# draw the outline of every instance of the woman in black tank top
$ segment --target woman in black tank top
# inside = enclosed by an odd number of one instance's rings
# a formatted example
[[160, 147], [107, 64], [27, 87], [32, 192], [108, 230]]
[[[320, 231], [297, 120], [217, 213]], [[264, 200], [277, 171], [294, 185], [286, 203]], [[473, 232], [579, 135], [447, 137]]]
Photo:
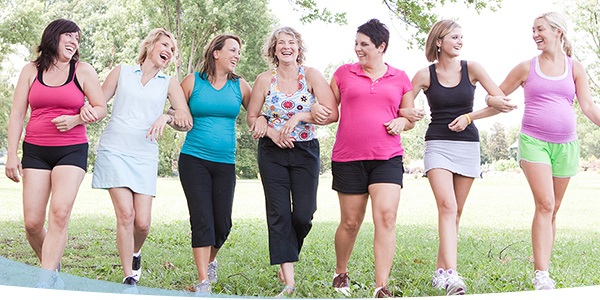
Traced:
[[[431, 28], [426, 44], [426, 58], [433, 64], [418, 71], [412, 81], [414, 98], [422, 89], [426, 95], [431, 112], [431, 120], [425, 137], [426, 143], [424, 159], [425, 171], [435, 196], [438, 208], [439, 246], [436, 268], [432, 281], [434, 288], [445, 289], [446, 295], [460, 295], [466, 293], [466, 286], [457, 272], [457, 242], [459, 220], [469, 191], [475, 178], [479, 176], [479, 138], [477, 129], [472, 121], [497, 114], [497, 110], [489, 107], [473, 112], [475, 85], [478, 81], [490, 95], [502, 95], [502, 92], [485, 71], [480, 64], [472, 61], [465, 61], [458, 58], [463, 44], [461, 27], [453, 20], [443, 20], [438, 22]], [[403, 109], [400, 114], [415, 122], [422, 118], [423, 112], [415, 109]]]

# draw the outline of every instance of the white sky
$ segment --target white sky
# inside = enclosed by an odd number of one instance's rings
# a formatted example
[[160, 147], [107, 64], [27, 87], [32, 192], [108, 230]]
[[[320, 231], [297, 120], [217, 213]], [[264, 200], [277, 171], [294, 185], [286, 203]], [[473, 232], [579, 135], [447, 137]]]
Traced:
[[[341, 26], [316, 22], [312, 24], [302, 25], [298, 20], [300, 15], [294, 11], [287, 0], [271, 0], [270, 6], [280, 19], [280, 25], [293, 27], [301, 33], [308, 48], [306, 65], [317, 68], [323, 72], [328, 65], [346, 61], [357, 61], [353, 50], [356, 27], [375, 17], [386, 24], [390, 30], [390, 44], [384, 58], [390, 65], [404, 70], [411, 79], [416, 71], [429, 65], [422, 50], [408, 50], [406, 40], [411, 37], [402, 23], [391, 15], [386, 6], [379, 0], [316, 0], [317, 4], [336, 12], [346, 12], [348, 25]], [[480, 62], [496, 83], [500, 84], [511, 69], [519, 63], [539, 54], [532, 39], [531, 30], [534, 18], [544, 12], [553, 11], [562, 12], [561, 7], [550, 0], [503, 0], [501, 9], [495, 12], [485, 10], [480, 16], [473, 10], [457, 4], [449, 5], [437, 12], [443, 18], [451, 18], [457, 20], [463, 29], [463, 46], [460, 58]], [[522, 110], [519, 109], [507, 114], [502, 114], [475, 122], [480, 129], [487, 129], [495, 122], [503, 123], [505, 127], [518, 126], [522, 115]], [[486, 92], [479, 84], [476, 90], [475, 109], [483, 107]], [[510, 95], [514, 102], [522, 108], [522, 88]], [[417, 100], [415, 105], [427, 107], [427, 103]], [[420, 93], [419, 97], [425, 97]]]

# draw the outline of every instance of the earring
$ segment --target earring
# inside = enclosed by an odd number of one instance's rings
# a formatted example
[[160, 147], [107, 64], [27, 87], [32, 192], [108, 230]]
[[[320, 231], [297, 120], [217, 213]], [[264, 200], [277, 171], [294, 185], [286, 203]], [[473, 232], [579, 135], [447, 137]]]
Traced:
[[439, 46], [437, 49], [438, 54], [440, 51], [441, 53], [441, 49]]

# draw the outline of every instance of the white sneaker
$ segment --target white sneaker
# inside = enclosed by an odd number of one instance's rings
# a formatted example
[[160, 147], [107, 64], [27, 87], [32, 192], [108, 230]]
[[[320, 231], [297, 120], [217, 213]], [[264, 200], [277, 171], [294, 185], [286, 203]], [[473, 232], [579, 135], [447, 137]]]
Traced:
[[208, 266], [208, 281], [212, 284], [217, 283], [218, 279], [217, 274], [218, 264], [216, 258], [215, 260], [209, 263]]
[[451, 269], [450, 269], [446, 271], [447, 276], [446, 285], [446, 293], [448, 296], [453, 295], [462, 295], [466, 294], [466, 286], [462, 279], [458, 274], [457, 272]]
[[207, 280], [203, 280], [203, 281], [199, 283], [194, 287], [195, 291], [195, 296], [205, 296], [211, 294], [211, 283]]
[[532, 281], [535, 290], [550, 290], [555, 289], [555, 281], [550, 278], [549, 273], [548, 271], [544, 271], [536, 270], [535, 272], [535, 276]]
[[446, 273], [442, 268], [440, 268], [435, 271], [434, 270], [434, 274], [432, 278], [432, 287], [436, 289], [444, 289], [446, 285], [447, 274]]

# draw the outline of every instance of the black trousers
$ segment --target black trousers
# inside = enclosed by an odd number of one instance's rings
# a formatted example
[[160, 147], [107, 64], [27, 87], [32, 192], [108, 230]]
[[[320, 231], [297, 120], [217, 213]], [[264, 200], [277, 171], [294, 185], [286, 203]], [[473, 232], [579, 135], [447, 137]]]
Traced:
[[180, 180], [187, 200], [192, 234], [192, 248], [210, 246], [219, 248], [224, 244], [230, 232], [232, 225], [232, 206], [236, 179], [235, 174], [235, 165], [208, 161], [181, 153], [178, 165]]
[[258, 159], [260, 174], [266, 199], [266, 209], [269, 239], [270, 262], [272, 265], [297, 261], [305, 238], [312, 228], [312, 219], [316, 208], [316, 199], [320, 167], [319, 154], [319, 144], [317, 139], [303, 142], [294, 142], [294, 149], [281, 149], [268, 138], [263, 138], [259, 141], [258, 150]]

